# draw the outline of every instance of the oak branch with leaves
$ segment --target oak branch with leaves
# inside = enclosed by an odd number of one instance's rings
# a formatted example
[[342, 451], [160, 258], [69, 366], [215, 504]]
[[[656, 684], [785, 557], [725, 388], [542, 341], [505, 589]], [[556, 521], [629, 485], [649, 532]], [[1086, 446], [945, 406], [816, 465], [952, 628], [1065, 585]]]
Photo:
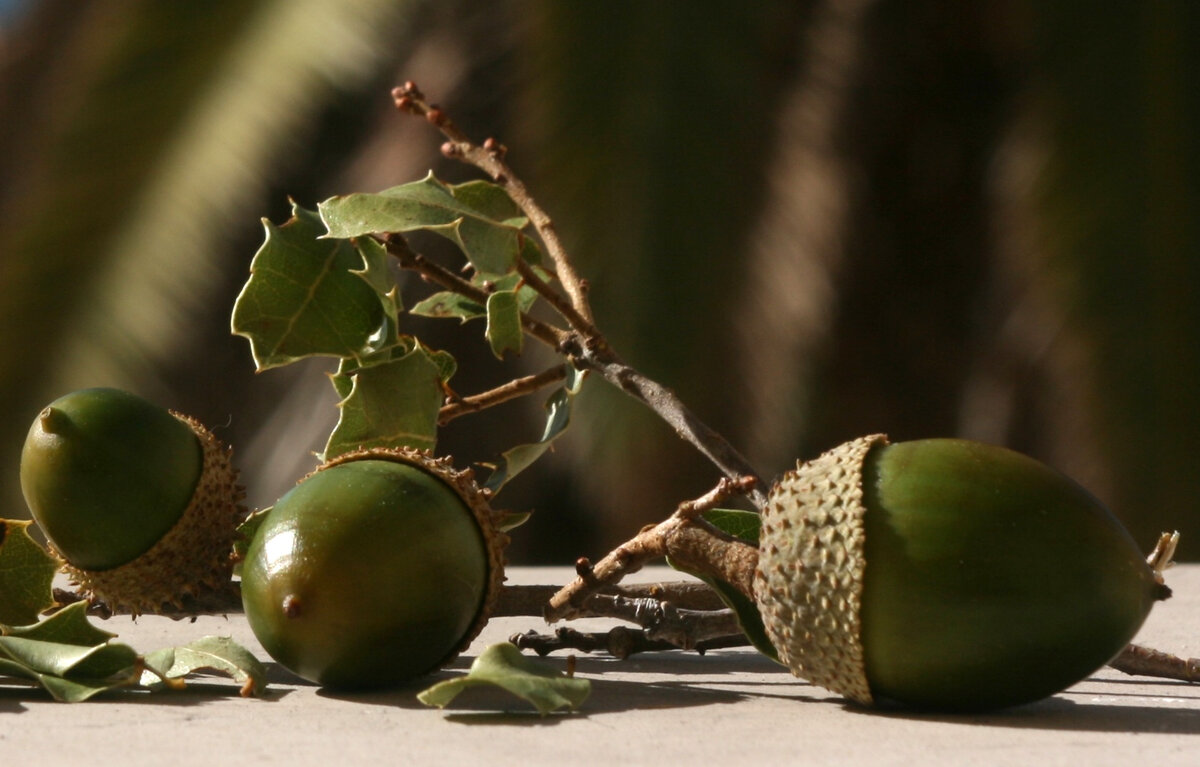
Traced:
[[[767, 500], [766, 483], [730, 443], [706, 425], [669, 389], [625, 363], [599, 329], [588, 301], [588, 282], [577, 273], [549, 217], [505, 160], [506, 148], [493, 138], [478, 144], [461, 132], [444, 110], [430, 103], [412, 82], [392, 91], [397, 109], [427, 121], [444, 135], [443, 155], [478, 168], [491, 180], [448, 185], [431, 176], [374, 194], [351, 194], [324, 201], [314, 213], [296, 208], [293, 220], [278, 228], [268, 223], [268, 240], [252, 264], [252, 277], [234, 310], [234, 331], [250, 338], [260, 368], [319, 353], [342, 359], [334, 382], [342, 399], [340, 420], [326, 448], [325, 458], [366, 445], [435, 447], [438, 426], [453, 418], [552, 386], [542, 440], [505, 450], [484, 485], [491, 494], [533, 463], [566, 428], [573, 399], [587, 374], [595, 374], [647, 406], [711, 461], [722, 480], [709, 495], [685, 504], [663, 524], [642, 532], [594, 566], [580, 558], [577, 579], [544, 602], [544, 591], [508, 589], [499, 609], [506, 613], [532, 613], [538, 604], [552, 620], [598, 614], [619, 615], [642, 625], [640, 642], [613, 641], [561, 631], [554, 637], [523, 635], [513, 641], [543, 651], [559, 647], [650, 648], [665, 640], [675, 647], [698, 647], [744, 633], [765, 652], [773, 650], [757, 629], [753, 606], [743, 601], [758, 553], [742, 545], [757, 537], [757, 514], [745, 513], [749, 521], [714, 507], [731, 495], [742, 494], [761, 512]], [[484, 335], [495, 355], [521, 350], [527, 337], [559, 353], [564, 363], [484, 392], [461, 397], [449, 386], [454, 360], [401, 331], [402, 308], [382, 262], [387, 255], [437, 289], [407, 311], [412, 314], [459, 319], [486, 319]], [[673, 585], [663, 585], [650, 600], [616, 593], [621, 576], [664, 554], [705, 578], [721, 597], [696, 610], [678, 608]], [[421, 229], [452, 240], [467, 261], [464, 270], [450, 269], [412, 250], [404, 235]], [[292, 290], [306, 302], [272, 303], [285, 292], [275, 286], [279, 273], [296, 274], [286, 265], [298, 250], [307, 253], [315, 267]], [[748, 563], [734, 568], [703, 565], [734, 551]], [[538, 301], [549, 307], [553, 320], [538, 319], [532, 310]], [[1161, 673], [1179, 676], [1179, 664], [1160, 664]]]
[[[828, 686], [862, 703], [871, 700], [864, 681], [841, 678], [862, 667], [857, 620], [862, 594], [862, 533], [866, 506], [885, 506], [882, 455], [890, 448], [880, 435], [858, 440], [853, 463], [832, 452], [801, 467], [833, 468], [810, 482], [787, 474], [786, 493], [819, 507], [815, 516], [789, 517], [794, 511], [730, 443], [703, 422], [671, 391], [624, 361], [599, 329], [588, 300], [588, 282], [577, 273], [549, 217], [505, 161], [506, 148], [493, 138], [476, 144], [410, 82], [392, 91], [397, 109], [428, 121], [444, 135], [443, 154], [479, 169], [488, 179], [448, 185], [432, 175], [376, 193], [335, 196], [311, 210], [294, 203], [291, 218], [280, 226], [264, 220], [266, 236], [232, 312], [232, 332], [247, 339], [260, 371], [311, 357], [333, 357], [340, 416], [321, 454], [322, 470], [334, 471], [363, 458], [383, 455], [433, 476], [451, 490], [441, 506], [469, 513], [484, 535], [488, 586], [467, 600], [474, 628], [456, 638], [459, 652], [490, 616], [539, 615], [551, 621], [602, 615], [636, 625], [593, 635], [562, 628], [552, 635], [525, 633], [480, 655], [469, 678], [429, 690], [423, 699], [442, 706], [463, 686], [497, 683], [533, 702], [542, 712], [580, 705], [587, 685], [522, 660], [517, 649], [600, 651], [623, 657], [636, 652], [677, 648], [703, 650], [747, 643], [825, 685], [823, 672], [791, 661], [793, 633], [807, 643], [809, 629], [777, 631], [778, 614], [800, 613], [851, 638]], [[644, 404], [711, 462], [717, 475], [711, 491], [680, 506], [658, 525], [647, 527], [595, 563], [580, 557], [573, 582], [556, 586], [502, 587], [502, 544], [527, 515], [495, 511], [490, 504], [512, 478], [531, 467], [568, 428], [575, 397], [588, 377], [598, 377]], [[14, 523], [7, 523], [0, 544], [0, 673], [38, 683], [63, 699], [83, 699], [101, 691], [137, 684], [169, 688], [195, 669], [216, 667], [242, 681], [246, 692], [259, 690], [262, 669], [244, 650], [209, 639], [142, 657], [88, 624], [85, 605], [68, 592], [48, 597], [55, 562]], [[406, 315], [482, 321], [484, 339], [497, 359], [521, 351], [529, 340], [558, 354], [556, 364], [484, 391], [460, 395], [451, 385], [456, 359], [406, 331]], [[513, 445], [490, 463], [482, 484], [446, 457], [434, 458], [441, 426], [513, 399], [546, 395], [546, 419], [538, 441]], [[1134, 629], [1154, 601], [1169, 593], [1162, 580], [1178, 538], [1167, 535], [1145, 563], [1136, 552], [1122, 564]], [[1110, 663], [1127, 672], [1196, 681], [1200, 663], [1130, 644]], [[466, 263], [451, 269], [413, 250], [406, 236], [420, 230], [453, 242]], [[701, 579], [627, 587], [620, 580], [655, 558]], [[920, 445], [935, 471], [964, 472], [948, 458], [984, 448], [956, 444]], [[433, 286], [430, 294], [409, 307], [401, 305], [393, 264]], [[278, 600], [264, 592], [283, 623], [312, 615], [313, 605], [293, 592]], [[1005, 471], [1018, 463], [1023, 476], [1043, 477], [1035, 462], [987, 447], [986, 461]], [[809, 600], [802, 609], [760, 600], [776, 570], [784, 575], [783, 600]], [[186, 605], [221, 612], [239, 609], [237, 590], [222, 582], [217, 600]], [[1071, 507], [1069, 525], [1109, 528], [1103, 514]], [[1033, 495], [1054, 500], [1076, 493], [1059, 477]], [[9, 584], [5, 563], [46, 557]], [[247, 542], [271, 516], [269, 508], [250, 517], [242, 528]], [[1088, 544], [1076, 561], [1095, 560], [1106, 578], [1103, 546]], [[721, 508], [738, 496], [748, 500], [754, 512]], [[1108, 594], [1083, 594], [1080, 601], [1101, 603], [1119, 589], [1112, 585]], [[50, 637], [66, 638], [52, 654], [44, 652]], [[1056, 577], [1034, 582], [1041, 593]], [[832, 577], [823, 569], [830, 560], [839, 568]], [[1010, 582], [1027, 568], [1007, 569]], [[1044, 656], [1071, 655], [1055, 647]], [[37, 665], [49, 656], [53, 669]]]

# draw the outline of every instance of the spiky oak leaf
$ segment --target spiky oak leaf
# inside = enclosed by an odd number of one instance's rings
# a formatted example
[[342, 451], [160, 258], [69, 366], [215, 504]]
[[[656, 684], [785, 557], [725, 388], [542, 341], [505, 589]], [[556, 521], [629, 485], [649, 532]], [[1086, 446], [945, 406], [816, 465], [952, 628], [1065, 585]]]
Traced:
[[115, 638], [116, 634], [104, 630], [94, 625], [87, 617], [87, 602], [74, 602], [44, 619], [25, 625], [4, 627], [3, 634], [26, 639], [87, 647], [99, 646]]
[[406, 446], [419, 449], [433, 449], [436, 442], [437, 418], [444, 399], [443, 376], [446, 361], [436, 359], [422, 346], [418, 345], [401, 356], [366, 366], [345, 365], [334, 378], [335, 388], [343, 398], [339, 404], [340, 418], [323, 451], [326, 460], [359, 448]]
[[371, 264], [376, 252], [364, 244], [359, 247], [349, 240], [322, 238], [326, 231], [318, 215], [293, 204], [293, 217], [280, 227], [264, 220], [266, 239], [252, 260], [249, 277], [235, 303], [231, 320], [232, 332], [250, 340], [254, 359], [259, 370], [282, 365], [310, 356], [359, 357], [376, 350], [371, 341], [378, 341], [385, 318], [395, 305], [393, 294], [379, 292], [383, 286], [378, 278], [378, 267]]
[[[488, 310], [485, 305], [451, 291], [440, 291], [415, 304], [409, 311], [412, 314], [437, 318], [458, 318], [462, 323], [472, 319], [488, 317]], [[474, 280], [477, 284], [489, 283], [492, 291], [515, 291], [518, 311], [522, 313], [528, 312], [539, 296], [534, 289], [523, 283], [519, 274], [514, 273], [490, 279], [477, 274]]]
[[576, 711], [591, 692], [590, 680], [569, 677], [546, 663], [523, 655], [515, 645], [505, 642], [489, 646], [473, 662], [467, 674], [434, 685], [418, 694], [418, 700], [426, 705], [444, 708], [466, 688], [483, 685], [496, 686], [534, 705], [543, 716], [553, 711], [564, 708]]
[[552, 393], [545, 404], [547, 419], [541, 439], [536, 442], [518, 445], [504, 452], [486, 481], [485, 486], [494, 492], [498, 492], [507, 482], [530, 466], [548, 450], [552, 444], [569, 426], [571, 410], [574, 398], [580, 390], [586, 373], [568, 366], [568, 374], [561, 387]]
[[447, 185], [447, 189], [455, 199], [493, 221], [501, 223], [521, 229], [527, 225], [528, 220], [501, 186], [480, 179], [453, 185]]
[[[707, 583], [734, 613], [743, 632], [754, 648], [771, 659], [777, 660], [777, 652], [766, 635], [760, 612], [752, 601], [725, 581], [698, 573], [690, 573]], [[757, 546], [761, 525], [761, 517], [755, 512], [716, 508], [703, 513], [703, 519], [724, 533]], [[668, 558], [668, 564], [682, 571], [689, 572], [679, 567]]]
[[96, 627], [87, 619], [87, 603], [77, 601], [39, 622], [21, 626], [0, 626], [0, 674], [37, 683], [59, 701], [76, 702], [87, 700], [99, 693], [139, 685], [157, 689], [182, 687], [182, 677], [203, 670], [212, 670], [227, 674], [242, 684], [242, 695], [259, 694], [265, 685], [265, 668], [249, 651], [225, 637], [206, 637], [183, 647], [170, 648], [142, 657], [128, 645], [111, 641], [116, 635]]
[[495, 210], [480, 210], [473, 206], [479, 195], [467, 195], [467, 200], [456, 198], [453, 188], [441, 182], [430, 173], [423, 179], [373, 194], [359, 193], [335, 197], [320, 203], [317, 208], [332, 238], [349, 238], [378, 233], [402, 233], [420, 230], [433, 232], [453, 241], [479, 271], [491, 274], [504, 274], [510, 272], [515, 261], [523, 252], [525, 238], [519, 230], [527, 223], [524, 218], [508, 218], [497, 220], [491, 217]]
[[114, 635], [96, 628], [86, 620], [86, 603], [80, 602], [68, 606], [41, 622], [24, 626], [0, 626], [0, 673], [36, 682], [58, 700], [72, 702], [85, 700], [98, 693], [135, 684], [141, 671], [139, 656], [130, 646], [110, 641]]
[[484, 305], [451, 291], [441, 291], [433, 294], [412, 306], [409, 310], [411, 314], [435, 318], [456, 318], [463, 322], [482, 317], [486, 317], [487, 311]]
[[21, 625], [35, 622], [43, 611], [53, 606], [52, 581], [59, 564], [45, 549], [30, 537], [28, 529], [32, 521], [0, 520], [0, 624]]
[[396, 281], [388, 266], [391, 259], [383, 244], [373, 238], [363, 237], [352, 241], [362, 260], [363, 269], [350, 271], [354, 274], [360, 276], [373, 290], [383, 309], [387, 324], [376, 333], [377, 340], [372, 340], [371, 347], [376, 348], [383, 348], [399, 340], [399, 325], [398, 316], [403, 307], [400, 300]]
[[144, 659], [146, 670], [141, 676], [140, 683], [152, 689], [166, 688], [177, 689], [181, 687], [184, 678], [199, 671], [218, 672], [229, 676], [242, 685], [241, 694], [245, 697], [261, 694], [266, 685], [266, 670], [262, 663], [249, 651], [228, 637], [208, 636], [184, 646], [162, 649], [146, 655]]

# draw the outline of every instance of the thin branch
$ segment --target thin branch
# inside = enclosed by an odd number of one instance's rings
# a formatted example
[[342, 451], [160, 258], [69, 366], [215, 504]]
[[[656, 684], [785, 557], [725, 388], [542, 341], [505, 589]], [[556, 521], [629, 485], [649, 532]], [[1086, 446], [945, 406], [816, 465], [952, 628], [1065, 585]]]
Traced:
[[673, 391], [642, 374], [622, 361], [613, 349], [605, 344], [592, 344], [581, 347], [571, 356], [576, 368], [595, 371], [612, 384], [648, 407], [676, 431], [678, 436], [694, 446], [729, 479], [736, 480], [747, 476], [757, 480], [747, 490], [748, 497], [757, 509], [762, 509], [767, 501], [762, 488], [766, 486], [748, 460], [722, 436], [699, 418], [683, 403]]
[[[634, 654], [645, 652], [679, 650], [683, 648], [664, 640], [650, 638], [645, 631], [623, 626], [617, 626], [605, 632], [582, 632], [569, 627], [560, 627], [552, 634], [542, 634], [532, 631], [512, 635], [509, 640], [519, 648], [531, 650], [542, 656], [561, 650], [575, 650], [592, 653], [606, 653], [622, 660]], [[748, 646], [748, 640], [740, 633], [697, 641], [690, 649], [702, 654], [711, 649]]]
[[[442, 266], [411, 250], [403, 238], [396, 235], [389, 235], [384, 242], [387, 252], [397, 259], [402, 268], [417, 272], [425, 279], [445, 289], [465, 297], [482, 305], [486, 305], [490, 293], [485, 289], [463, 278]], [[570, 334], [566, 331], [555, 327], [522, 313], [521, 320], [524, 331], [531, 336], [560, 351], [567, 345]]]
[[597, 330], [590, 320], [582, 316], [568, 298], [564, 296], [536, 273], [530, 264], [522, 259], [518, 258], [515, 263], [516, 270], [526, 284], [547, 301], [568, 323], [576, 332], [598, 334]]
[[594, 595], [588, 601], [588, 606], [593, 609], [603, 605], [600, 611], [611, 617], [641, 626], [649, 639], [666, 641], [682, 649], [691, 649], [700, 641], [741, 632], [736, 616], [732, 610], [725, 608], [714, 610], [690, 610], [677, 607], [670, 603], [651, 598], [631, 599], [619, 596]]
[[545, 616], [548, 623], [580, 616], [580, 609], [589, 598], [606, 586], [615, 585], [625, 576], [637, 571], [650, 560], [670, 554], [680, 567], [717, 575], [745, 593], [749, 593], [754, 564], [757, 560], [757, 548], [727, 536], [700, 519], [701, 514], [735, 493], [747, 490], [755, 481], [752, 477], [735, 481], [723, 478], [711, 491], [696, 499], [682, 503], [670, 517], [655, 526], [645, 528], [633, 538], [617, 547], [593, 567], [585, 558], [577, 562], [578, 577], [555, 594], [547, 605]]
[[567, 365], [558, 365], [537, 374], [515, 379], [490, 390], [473, 395], [454, 399], [446, 404], [439, 410], [438, 425], [444, 425], [457, 417], [485, 409], [537, 391], [547, 386], [566, 379]]
[[471, 164], [488, 174], [497, 184], [501, 185], [534, 226], [555, 266], [558, 277], [583, 325], [592, 330], [592, 313], [586, 297], [588, 283], [579, 277], [569, 259], [549, 216], [533, 198], [524, 185], [503, 160], [506, 149], [493, 139], [489, 139], [481, 146], [474, 143], [456, 126], [442, 110], [426, 102], [423, 95], [412, 81], [392, 90], [397, 109], [422, 116], [438, 128], [449, 141], [443, 148], [443, 153]]
[[1200, 658], [1184, 658], [1135, 644], [1130, 644], [1114, 659], [1108, 665], [1117, 670], [1130, 675], [1138, 675], [1180, 680], [1190, 682], [1200, 682]]
[[[604, 587], [597, 592], [596, 597], [612, 597], [619, 596], [629, 600], [652, 599], [673, 604], [679, 608], [697, 611], [721, 610], [724, 606], [720, 598], [707, 584], [696, 581], [677, 581]], [[506, 585], [502, 589], [491, 611], [492, 617], [515, 616], [542, 616], [551, 597], [561, 589], [560, 585]], [[579, 608], [580, 617], [612, 617], [606, 610], [609, 604], [602, 599], [588, 599]]]
[[759, 479], [749, 491], [749, 499], [760, 510], [765, 503], [764, 484], [750, 463], [725, 439], [695, 416], [672, 391], [643, 375], [622, 361], [596, 327], [586, 296], [587, 283], [577, 275], [547, 213], [534, 201], [521, 181], [503, 161], [504, 147], [491, 138], [481, 146], [471, 141], [442, 110], [426, 102], [423, 95], [414, 83], [408, 82], [392, 91], [396, 107], [402, 111], [422, 116], [439, 129], [449, 140], [443, 147], [443, 154], [471, 164], [487, 173], [501, 185], [534, 225], [554, 264], [557, 277], [567, 295], [567, 302], [519, 259], [516, 267], [526, 282], [549, 302], [567, 321], [574, 333], [558, 332], [556, 348], [567, 356], [577, 368], [595, 371], [612, 384], [646, 405], [673, 428], [680, 437], [694, 446], [728, 478], [736, 481], [745, 476]]

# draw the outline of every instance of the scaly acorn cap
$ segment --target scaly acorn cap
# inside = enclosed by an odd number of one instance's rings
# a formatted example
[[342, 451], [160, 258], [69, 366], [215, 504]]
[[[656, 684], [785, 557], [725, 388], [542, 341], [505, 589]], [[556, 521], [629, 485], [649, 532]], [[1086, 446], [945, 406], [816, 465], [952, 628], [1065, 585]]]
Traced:
[[855, 439], [831, 450], [785, 474], [773, 487], [762, 514], [759, 558], [754, 580], [755, 599], [767, 634], [778, 653], [779, 659], [796, 675], [867, 706], [874, 703], [865, 668], [860, 615], [865, 564], [862, 465], [869, 450], [877, 444], [887, 444], [886, 435], [878, 434]]
[[439, 479], [460, 497], [475, 519], [486, 547], [488, 558], [488, 579], [484, 598], [472, 625], [451, 653], [438, 666], [442, 666], [467, 649], [488, 622], [505, 581], [505, 550], [512, 538], [500, 530], [499, 525], [505, 514], [493, 509], [490, 504], [491, 491], [478, 485], [470, 468], [459, 470], [454, 467], [449, 456], [434, 457], [431, 451], [407, 447], [385, 448], [377, 447], [360, 449], [339, 455], [323, 463], [312, 474], [342, 464], [360, 460], [387, 460], [406, 464], [422, 470]]
[[[238, 483], [238, 473], [231, 463], [232, 450], [195, 418], [170, 410], [171, 415], [188, 426], [198, 439], [202, 450], [202, 470], [188, 506], [173, 527], [145, 552], [131, 561], [110, 569], [90, 570], [72, 565], [59, 553], [55, 552], [64, 563], [61, 569], [90, 601], [101, 603], [114, 612], [128, 612], [135, 616], [145, 613], [182, 612], [193, 606], [204, 606], [207, 597], [232, 591], [233, 548], [238, 526], [248, 514], [242, 503], [245, 491]], [[223, 603], [229, 599], [215, 599]]]

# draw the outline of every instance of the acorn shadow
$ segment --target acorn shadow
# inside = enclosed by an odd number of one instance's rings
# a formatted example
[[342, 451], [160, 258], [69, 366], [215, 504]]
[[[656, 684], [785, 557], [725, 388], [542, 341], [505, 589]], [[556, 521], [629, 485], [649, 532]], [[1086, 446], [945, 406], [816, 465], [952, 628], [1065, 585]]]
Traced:
[[[1128, 684], [1137, 686], [1137, 691], [1126, 693], [1107, 690], [1100, 692], [1069, 690], [1037, 702], [995, 712], [962, 714], [915, 711], [897, 708], [867, 708], [846, 704], [847, 711], [865, 715], [948, 724], [1019, 729], [1036, 729], [1052, 731], [1101, 732], [1133, 734], [1200, 735], [1200, 710], [1170, 706], [1169, 700], [1192, 702], [1200, 698], [1200, 688], [1185, 682], [1153, 682], [1156, 693], [1146, 693], [1146, 681], [1128, 680]], [[1127, 698], [1129, 702], [1080, 702], [1076, 698]], [[1167, 700], [1155, 705], [1137, 702], [1146, 699]], [[1105, 679], [1104, 684], [1111, 685], [1121, 683]]]

